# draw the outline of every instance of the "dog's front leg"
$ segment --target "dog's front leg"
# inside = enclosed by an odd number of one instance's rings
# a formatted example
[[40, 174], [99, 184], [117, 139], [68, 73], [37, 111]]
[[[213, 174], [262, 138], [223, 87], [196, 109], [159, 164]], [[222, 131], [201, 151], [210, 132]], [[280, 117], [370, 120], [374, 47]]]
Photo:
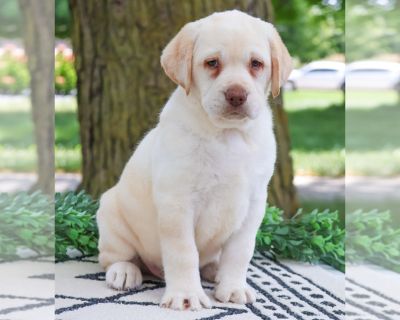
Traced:
[[241, 228], [232, 235], [227, 241], [223, 248], [219, 266], [216, 278], [217, 286], [215, 292], [216, 299], [222, 302], [231, 302], [244, 304], [254, 302], [256, 298], [255, 292], [247, 283], [246, 278], [248, 266], [254, 251], [256, 233], [264, 215], [266, 204], [266, 197], [261, 197], [250, 202], [249, 214]]
[[161, 306], [179, 310], [189, 309], [192, 310], [199, 310], [203, 306], [207, 308], [211, 307], [211, 304], [201, 285], [199, 269], [199, 257], [197, 248], [195, 243], [193, 217], [192, 211], [184, 206], [163, 202], [159, 207], [159, 232], [161, 244], [162, 256], [164, 272], [166, 283], [166, 291], [161, 302]]

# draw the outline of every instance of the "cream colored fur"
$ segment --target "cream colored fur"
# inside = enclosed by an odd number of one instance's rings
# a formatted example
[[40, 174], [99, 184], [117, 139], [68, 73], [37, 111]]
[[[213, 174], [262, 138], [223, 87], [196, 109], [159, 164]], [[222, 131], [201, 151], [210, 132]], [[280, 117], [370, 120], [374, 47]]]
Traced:
[[[207, 278], [216, 278], [215, 298], [224, 302], [248, 303], [255, 301], [255, 295], [246, 282], [246, 273], [254, 249], [256, 233], [264, 215], [266, 204], [266, 189], [273, 172], [276, 156], [276, 150], [271, 111], [267, 103], [268, 92], [272, 86], [273, 96], [279, 95], [279, 87], [286, 81], [291, 69], [291, 59], [278, 34], [272, 25], [238, 11], [227, 11], [187, 24], [166, 47], [161, 58], [161, 63], [167, 75], [179, 85], [164, 107], [158, 125], [145, 136], [127, 164], [118, 183], [102, 195], [97, 217], [100, 235], [99, 247], [101, 264], [106, 270], [106, 284], [116, 289], [129, 289], [141, 285], [143, 264], [150, 269], [163, 270], [166, 282], [166, 290], [160, 305], [176, 309], [198, 309], [211, 306], [210, 300], [203, 291], [200, 280], [200, 267]], [[248, 94], [243, 107], [244, 116], [226, 115], [227, 103], [224, 93], [231, 85], [240, 85]], [[205, 62], [217, 57], [221, 67], [216, 77]], [[254, 75], [249, 70], [253, 57], [263, 63], [263, 68]]]

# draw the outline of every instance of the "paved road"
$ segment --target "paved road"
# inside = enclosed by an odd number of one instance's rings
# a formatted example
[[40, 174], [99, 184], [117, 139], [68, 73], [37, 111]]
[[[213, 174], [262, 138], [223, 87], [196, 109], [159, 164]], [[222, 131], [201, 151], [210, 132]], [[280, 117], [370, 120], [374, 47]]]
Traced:
[[[329, 201], [344, 200], [345, 197], [358, 198], [372, 200], [396, 199], [400, 200], [400, 177], [389, 178], [371, 177], [357, 177], [337, 178], [296, 176], [294, 182], [298, 190], [300, 199], [304, 199], [324, 201]], [[0, 192], [7, 192], [26, 191], [30, 189], [36, 180], [35, 174], [15, 173], [0, 173]], [[76, 189], [80, 182], [81, 178], [80, 174], [66, 174], [56, 174], [55, 181], [55, 191], [62, 192]]]
[[345, 197], [345, 179], [343, 178], [314, 177], [314, 176], [295, 176], [294, 183], [297, 189], [299, 198], [302, 199], [322, 201], [333, 202], [331, 201], [343, 200]]
[[[31, 173], [0, 173], [0, 192], [7, 192], [28, 191], [34, 184], [36, 180], [37, 176]], [[56, 174], [55, 179], [55, 188], [56, 192], [63, 192], [72, 190], [76, 189], [80, 182], [81, 178], [80, 174], [66, 174]]]

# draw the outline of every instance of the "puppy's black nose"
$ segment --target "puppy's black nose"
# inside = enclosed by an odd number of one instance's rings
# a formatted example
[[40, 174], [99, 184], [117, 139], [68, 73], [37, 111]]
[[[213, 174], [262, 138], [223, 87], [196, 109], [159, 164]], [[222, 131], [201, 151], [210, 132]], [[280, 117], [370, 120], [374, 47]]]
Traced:
[[229, 87], [224, 94], [225, 94], [226, 101], [232, 106], [234, 107], [238, 107], [244, 104], [247, 99], [247, 93], [245, 89], [239, 85], [234, 85], [230, 87]]

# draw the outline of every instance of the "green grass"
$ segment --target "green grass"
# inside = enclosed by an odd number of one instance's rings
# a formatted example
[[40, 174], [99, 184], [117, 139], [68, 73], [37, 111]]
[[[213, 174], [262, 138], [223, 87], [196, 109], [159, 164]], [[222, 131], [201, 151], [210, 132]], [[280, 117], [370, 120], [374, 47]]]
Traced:
[[364, 151], [361, 152], [357, 151], [350, 151], [346, 152], [346, 172], [350, 175], [371, 176], [388, 177], [395, 176], [400, 174], [400, 148], [395, 150], [386, 150]]
[[287, 91], [284, 97], [284, 105], [288, 114], [290, 135], [292, 146], [292, 155], [296, 174], [304, 175], [331, 176], [335, 177], [344, 175], [345, 171], [344, 161], [345, 131], [345, 109], [341, 103], [343, 103], [343, 94], [339, 91]]
[[[398, 95], [394, 92], [348, 92], [346, 98], [347, 104], [346, 109], [342, 106], [343, 94], [339, 91], [320, 91], [305, 90], [301, 91], [285, 91], [284, 96], [284, 105], [288, 115], [293, 160], [296, 174], [339, 177], [345, 174], [345, 154], [344, 149], [346, 140], [346, 166], [348, 173], [360, 175], [391, 175], [400, 174], [400, 140], [396, 139], [398, 135], [398, 120], [400, 116], [400, 109], [398, 105]], [[0, 158], [1, 168], [7, 170], [30, 171], [35, 169], [36, 157], [33, 142], [33, 129], [30, 112], [30, 103], [26, 97], [4, 101], [0, 100]], [[76, 102], [74, 98], [67, 97], [57, 100], [55, 122], [56, 166], [58, 170], [72, 172], [80, 170], [81, 160], [79, 138], [79, 127], [76, 114]]]
[[55, 115], [55, 143], [57, 147], [70, 148], [75, 148], [80, 145], [79, 136], [79, 124], [77, 120], [76, 113], [75, 111], [67, 111], [63, 110], [61, 111], [57, 111]]
[[288, 113], [290, 134], [292, 143], [292, 153], [296, 175], [341, 176], [346, 172], [352, 175], [381, 176], [392, 176], [400, 174], [400, 144], [399, 133], [400, 105], [398, 92], [390, 91], [347, 91], [346, 96], [346, 109], [342, 108], [343, 96], [341, 92], [327, 91], [297, 91], [285, 92], [285, 108]]
[[348, 151], [384, 151], [400, 149], [399, 129], [400, 111], [400, 105], [393, 104], [395, 105], [381, 105], [377, 107], [368, 109], [354, 108], [348, 109], [346, 112], [346, 146]]
[[56, 168], [66, 172], [75, 172], [80, 170], [81, 164], [81, 150], [79, 138], [79, 124], [76, 111], [77, 108], [76, 103], [76, 99], [70, 97], [66, 97], [57, 101], [55, 119], [55, 146]]
[[0, 146], [10, 146], [20, 149], [30, 147], [33, 143], [33, 125], [30, 110], [30, 102], [26, 97], [21, 98], [4, 101], [0, 100]]
[[[36, 170], [36, 161], [37, 157], [35, 147], [32, 145], [26, 148], [16, 148], [9, 146], [0, 146], [0, 164], [1, 162], [0, 170], [6, 171], [27, 172], [32, 172]], [[75, 172], [79, 171], [81, 163], [81, 157], [80, 146], [76, 146], [78, 147], [70, 148], [56, 147], [55, 158], [55, 164], [58, 171], [69, 172]]]
[[[17, 97], [0, 101], [0, 170], [6, 170], [22, 172], [28, 172], [35, 171], [36, 167], [36, 152], [34, 142], [33, 124], [30, 111], [30, 103], [27, 97]], [[78, 131], [79, 127], [76, 115], [76, 106], [75, 99], [66, 97], [65, 99], [59, 100], [56, 107], [55, 122], [55, 161], [57, 170], [68, 172], [75, 172], [80, 170], [81, 160], [79, 137]]]
[[68, 148], [56, 147], [55, 152], [55, 165], [58, 171], [71, 172], [76, 172], [80, 170], [81, 164], [81, 151], [80, 146], [77, 146], [73, 148]]
[[291, 154], [292, 154], [294, 164], [294, 168], [297, 175], [327, 176], [332, 177], [339, 177], [344, 175], [345, 169], [345, 154], [343, 150], [312, 151], [305, 151], [293, 149]]
[[11, 146], [0, 146], [0, 170], [4, 171], [29, 172], [35, 171], [36, 165], [36, 152], [33, 145], [26, 148], [15, 148]]
[[343, 104], [343, 95], [341, 91], [305, 90], [299, 90], [295, 91], [284, 91], [284, 106], [287, 111], [314, 108], [322, 109], [330, 107], [332, 105], [339, 105]]
[[17, 97], [10, 99], [0, 99], [0, 170], [27, 171], [34, 171], [36, 164], [36, 158], [35, 149], [33, 144], [34, 138], [33, 125], [30, 110], [30, 103], [27, 97]]
[[289, 123], [289, 127], [291, 138], [292, 146], [294, 150], [305, 151], [317, 151], [340, 150], [344, 149], [345, 135], [345, 110], [343, 106], [339, 105], [335, 105], [321, 109], [315, 108], [313, 107], [308, 109], [292, 110], [288, 110]]
[[379, 107], [383, 105], [398, 105], [399, 101], [398, 93], [394, 91], [375, 91], [351, 90], [346, 91], [346, 109], [352, 109], [356, 108], [361, 109], [366, 109]]
[[400, 103], [398, 94], [394, 92], [379, 91], [375, 92], [354, 91], [347, 94], [346, 127], [346, 169], [348, 174], [356, 175], [379, 176], [392, 176], [400, 174], [400, 142], [399, 135]]

